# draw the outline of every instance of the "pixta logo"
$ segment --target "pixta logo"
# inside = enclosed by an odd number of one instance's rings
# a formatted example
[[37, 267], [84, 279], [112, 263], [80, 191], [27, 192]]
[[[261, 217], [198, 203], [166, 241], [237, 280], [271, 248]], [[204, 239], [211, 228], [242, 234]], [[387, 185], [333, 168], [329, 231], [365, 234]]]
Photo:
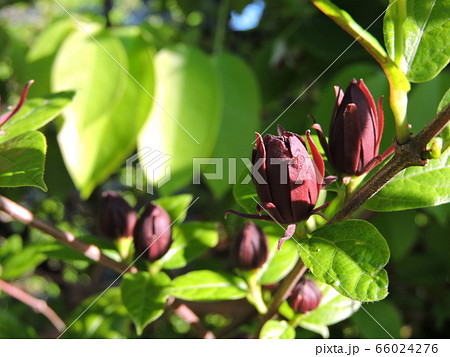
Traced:
[[160, 188], [171, 179], [171, 169], [169, 163], [171, 156], [160, 151], [146, 147], [145, 147], [126, 160], [126, 185], [133, 187], [144, 192], [144, 181], [146, 181], [145, 189], [148, 194], [153, 194], [154, 187]]

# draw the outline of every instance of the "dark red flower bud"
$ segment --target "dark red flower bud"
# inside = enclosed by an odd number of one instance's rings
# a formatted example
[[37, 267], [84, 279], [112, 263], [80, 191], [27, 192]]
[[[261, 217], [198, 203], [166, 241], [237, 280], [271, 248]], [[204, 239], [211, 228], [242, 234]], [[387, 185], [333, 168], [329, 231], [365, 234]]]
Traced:
[[324, 170], [324, 164], [323, 160], [310, 136], [309, 131], [305, 132], [312, 154], [312, 161], [308, 153], [306, 144], [303, 138], [296, 134], [285, 131], [279, 126], [279, 136], [266, 135], [263, 140], [258, 133], [256, 145], [253, 151], [252, 161], [253, 167], [253, 181], [263, 209], [278, 222], [287, 224], [294, 223], [307, 219], [311, 215], [317, 200], [323, 182]]
[[303, 138], [297, 134], [285, 131], [279, 125], [278, 130], [278, 136], [266, 135], [263, 139], [257, 132], [257, 138], [252, 157], [252, 167], [253, 181], [261, 204], [257, 204], [257, 211], [259, 215], [244, 214], [231, 210], [226, 211], [248, 218], [269, 220], [284, 224], [289, 224], [284, 237], [279, 246], [280, 248], [283, 241], [290, 238], [295, 230], [295, 223], [305, 220], [327, 205], [314, 209], [320, 191], [324, 180], [324, 162], [308, 131], [305, 133], [312, 155], [312, 160], [309, 155], [306, 144]]
[[172, 236], [171, 219], [168, 213], [161, 207], [152, 203], [149, 203], [136, 223], [133, 233], [135, 248], [137, 254], [139, 255], [143, 254], [146, 259], [152, 262], [161, 258], [169, 249], [172, 243]]
[[378, 116], [376, 106], [372, 96], [362, 79], [358, 82], [354, 78], [347, 88], [344, 94], [340, 87], [335, 87], [336, 97], [336, 103], [330, 124], [329, 137], [329, 144], [327, 144], [321, 129], [320, 125], [316, 124], [313, 127], [318, 130], [320, 139], [331, 165], [340, 173], [348, 175], [360, 175], [366, 172], [382, 161], [382, 157], [378, 155], [379, 147], [382, 135], [384, 120], [383, 121], [382, 98], [378, 100]]
[[303, 314], [309, 311], [315, 310], [320, 303], [322, 296], [321, 292], [314, 280], [307, 278], [302, 280], [295, 286], [288, 299], [288, 302], [290, 306], [296, 313]]
[[268, 260], [268, 242], [267, 237], [263, 230], [252, 222], [247, 222], [239, 234], [233, 247], [233, 258], [237, 267], [243, 270], [252, 270], [260, 267]]
[[134, 226], [137, 219], [137, 214], [130, 206], [120, 194], [112, 191], [104, 192], [100, 205], [99, 214], [99, 226], [102, 233], [107, 237], [113, 240], [123, 237], [128, 237], [132, 236]]

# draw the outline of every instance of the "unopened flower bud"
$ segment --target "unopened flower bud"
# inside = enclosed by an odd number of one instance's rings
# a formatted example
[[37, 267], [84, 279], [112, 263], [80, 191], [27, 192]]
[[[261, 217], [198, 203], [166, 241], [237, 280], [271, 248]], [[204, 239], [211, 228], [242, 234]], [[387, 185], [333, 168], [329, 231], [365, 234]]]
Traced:
[[104, 192], [100, 205], [99, 216], [99, 227], [102, 233], [107, 237], [113, 240], [123, 237], [129, 237], [132, 235], [133, 229], [137, 219], [137, 215], [136, 213], [120, 194], [112, 191]]
[[378, 152], [383, 130], [383, 112], [381, 103], [382, 98], [379, 99], [377, 107], [371, 94], [361, 78], [358, 84], [357, 79], [353, 79], [348, 86], [344, 93], [340, 87], [335, 87], [336, 97], [336, 104], [331, 119], [329, 133], [329, 143], [327, 144], [321, 128], [319, 124], [312, 126], [318, 131], [319, 137], [329, 160], [330, 164], [340, 173], [352, 176], [354, 175], [358, 176], [366, 172], [382, 161], [382, 157], [378, 155]]
[[143, 257], [152, 262], [161, 258], [169, 249], [172, 243], [172, 236], [171, 219], [168, 213], [161, 207], [152, 203], [149, 203], [136, 223], [133, 233], [135, 248], [137, 254], [139, 255], [143, 254]]
[[296, 223], [308, 219], [312, 214], [317, 214], [328, 204], [315, 208], [320, 191], [325, 181], [324, 174], [325, 170], [324, 161], [310, 135], [309, 129], [306, 133], [306, 137], [312, 157], [310, 158], [305, 140], [300, 136], [294, 133], [286, 131], [278, 125], [278, 136], [267, 134], [262, 138], [258, 132], [256, 142], [252, 155], [252, 169], [253, 181], [258, 197], [261, 202], [256, 205], [257, 215], [237, 212], [233, 210], [227, 210], [226, 213], [233, 213], [246, 218], [274, 221], [280, 224], [288, 224], [284, 237], [280, 239], [278, 246], [280, 250], [282, 243], [294, 234]]
[[246, 270], [252, 270], [261, 267], [266, 261], [268, 257], [268, 242], [267, 237], [260, 227], [256, 226], [253, 222], [247, 222], [242, 230], [241, 230], [233, 248], [233, 257], [236, 265], [239, 269]]
[[295, 313], [302, 314], [316, 309], [320, 303], [322, 297], [322, 293], [317, 285], [313, 279], [305, 278], [298, 283], [293, 289], [291, 294], [288, 299], [288, 303]]

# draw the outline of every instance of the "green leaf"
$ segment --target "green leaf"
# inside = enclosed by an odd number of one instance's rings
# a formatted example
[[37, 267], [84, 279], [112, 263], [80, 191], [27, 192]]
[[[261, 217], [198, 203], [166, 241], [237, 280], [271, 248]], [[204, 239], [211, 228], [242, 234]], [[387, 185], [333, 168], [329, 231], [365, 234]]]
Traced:
[[74, 95], [74, 92], [63, 92], [59, 93], [51, 94], [41, 98], [27, 99], [20, 111], [9, 120], [5, 124], [1, 129], [7, 134], [0, 137], [0, 143], [4, 142], [20, 135], [28, 131], [36, 130], [42, 127], [55, 118], [71, 101]]
[[121, 287], [122, 301], [129, 313], [136, 327], [137, 333], [139, 336], [146, 326], [157, 319], [163, 314], [167, 298], [165, 289], [170, 283], [170, 278], [162, 272], [152, 275], [147, 272], [140, 272], [135, 274], [128, 273], [123, 276]]
[[[411, 82], [423, 82], [432, 79], [448, 64], [450, 56], [450, 48], [448, 41], [450, 34], [450, 21], [448, 15], [450, 11], [450, 3], [446, 0], [424, 0], [420, 1], [410, 0], [401, 0], [389, 7], [384, 18], [384, 34], [386, 46], [390, 57], [396, 61]], [[391, 5], [394, 0], [390, 0]]]
[[58, 50], [65, 38], [74, 30], [76, 25], [72, 19], [68, 17], [62, 17], [44, 27], [32, 44], [26, 55], [26, 64], [23, 69], [24, 73], [21, 77], [25, 80], [34, 79], [35, 81], [29, 92], [29, 97], [41, 96], [50, 92], [50, 81], [52, 66]]
[[206, 183], [217, 197], [221, 197], [231, 189], [232, 185], [236, 180], [236, 173], [239, 173], [244, 164], [241, 159], [250, 157], [253, 147], [252, 143], [255, 137], [255, 132], [258, 127], [261, 105], [259, 87], [254, 74], [249, 66], [238, 57], [223, 52], [213, 58], [213, 65], [217, 71], [223, 99], [222, 112], [222, 122], [216, 144], [212, 156], [216, 158], [222, 158], [223, 176], [219, 179], [206, 179]]
[[6, 239], [1, 239], [0, 242], [0, 263], [1, 263], [3, 259], [16, 254], [22, 250], [23, 245], [21, 236], [17, 234], [15, 234], [10, 236]]
[[314, 5], [317, 7], [360, 43], [373, 57], [378, 62], [385, 72], [388, 78], [392, 88], [393, 87], [407, 91], [410, 89], [409, 83], [404, 74], [388, 56], [385, 50], [375, 37], [374, 37], [360, 26], [348, 13], [339, 8], [330, 1], [328, 0], [312, 0]]
[[132, 332], [129, 315], [122, 301], [119, 287], [111, 287], [95, 296], [91, 296], [83, 301], [73, 312], [69, 321], [74, 321], [73, 325], [64, 333], [63, 338], [106, 338], [110, 339], [125, 338], [129, 338], [134, 335], [134, 330]]
[[236, 202], [248, 213], [256, 214], [256, 206], [258, 199], [256, 191], [251, 178], [251, 172], [249, 168], [244, 168], [241, 172], [238, 178], [236, 183], [233, 187], [233, 196]]
[[181, 224], [185, 220], [187, 213], [187, 209], [191, 203], [193, 198], [192, 194], [181, 194], [183, 195], [172, 196], [168, 196], [162, 197], [154, 201], [155, 204], [159, 205], [167, 211], [170, 216], [172, 221], [177, 220], [175, 224]]
[[171, 295], [177, 298], [190, 301], [205, 301], [228, 300], [235, 300], [243, 298], [247, 295], [248, 288], [244, 280], [228, 273], [209, 271], [211, 270], [200, 270], [198, 271], [193, 271], [173, 279], [171, 287], [166, 291]]
[[[342, 295], [329, 285], [320, 282], [316, 282], [322, 292], [322, 298], [318, 307], [314, 310], [305, 314], [299, 315], [295, 322], [301, 327], [317, 333], [321, 334], [323, 338], [328, 338], [329, 336], [328, 326], [335, 324], [346, 319], [355, 313], [360, 307], [360, 303]], [[295, 314], [286, 302], [280, 308], [280, 313], [289, 318], [289, 319], [293, 318]]]
[[[96, 186], [101, 183], [117, 170], [132, 153], [136, 144], [136, 138], [143, 126], [153, 103], [148, 93], [153, 93], [154, 79], [151, 48], [141, 36], [138, 27], [102, 30], [94, 33], [96, 39], [109, 55], [87, 35], [82, 32], [73, 33], [66, 39], [58, 52], [53, 68], [52, 77], [52, 85], [55, 90], [75, 89], [77, 93], [72, 103], [64, 111], [65, 122], [59, 134], [58, 139], [67, 168], [76, 186], [81, 192], [82, 198], [87, 198]], [[140, 84], [142, 88], [126, 73], [124, 69]], [[124, 68], [119, 67], [115, 60]]]
[[436, 113], [438, 113], [442, 111], [449, 103], [450, 105], [450, 87], [445, 93], [444, 95], [439, 103]]
[[277, 250], [278, 241], [281, 236], [272, 236], [268, 235], [269, 247], [269, 256], [266, 262], [259, 270], [258, 274], [260, 275], [259, 282], [262, 285], [266, 285], [276, 283], [285, 277], [292, 269], [298, 259], [298, 255], [295, 242], [291, 240], [285, 242], [281, 251]]
[[44, 167], [46, 151], [46, 141], [45, 137], [41, 132], [31, 131], [22, 134], [14, 138], [0, 144], [0, 187], [10, 187], [31, 186], [38, 187], [45, 191], [48, 190], [43, 180], [44, 172]]
[[217, 224], [206, 222], [190, 222], [179, 226], [173, 227], [173, 243], [169, 250], [160, 260], [164, 269], [177, 269], [183, 267], [192, 260], [199, 256], [209, 249], [217, 245], [219, 237], [217, 229]]
[[33, 271], [37, 266], [47, 259], [45, 255], [38, 252], [37, 246], [30, 246], [23, 249], [23, 250], [10, 256], [2, 262], [2, 269], [1, 273], [2, 279], [9, 280], [15, 279], [20, 277], [28, 273]]
[[440, 205], [450, 202], [450, 152], [447, 150], [437, 159], [430, 160], [427, 166], [421, 167], [409, 167], [400, 173], [372, 198], [364, 205], [365, 208], [376, 211], [395, 211]]
[[[195, 48], [181, 45], [171, 47], [160, 50], [155, 57], [156, 89], [156, 100], [160, 105], [154, 105], [147, 122], [138, 141], [138, 150], [155, 150], [170, 156], [171, 159], [157, 166], [152, 166], [151, 175], [146, 176], [149, 183], [156, 186], [165, 175], [170, 164], [171, 179], [159, 188], [165, 192], [169, 193], [181, 188], [192, 182], [193, 174], [193, 158], [209, 158], [214, 148], [221, 122], [222, 101], [218, 77], [210, 59], [202, 52]], [[150, 170], [143, 154], [141, 160], [141, 166], [146, 167], [146, 173]]]
[[322, 227], [313, 232], [311, 238], [306, 238], [299, 241], [300, 248], [299, 253], [306, 266], [310, 269], [316, 278], [332, 286], [343, 295], [355, 300], [364, 302], [381, 300], [387, 296], [388, 279], [387, 272], [382, 268], [387, 264], [390, 255], [387, 243], [375, 227], [366, 221], [356, 220], [348, 220]]
[[261, 330], [259, 338], [262, 339], [291, 339], [295, 338], [295, 331], [293, 327], [289, 326], [289, 325], [286, 321], [268, 320], [264, 325]]

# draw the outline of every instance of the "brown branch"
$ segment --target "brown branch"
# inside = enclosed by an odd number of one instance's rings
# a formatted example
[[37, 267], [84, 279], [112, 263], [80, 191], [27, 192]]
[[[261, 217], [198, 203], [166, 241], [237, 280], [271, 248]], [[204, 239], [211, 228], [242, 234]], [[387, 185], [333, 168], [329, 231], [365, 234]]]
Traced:
[[380, 190], [399, 173], [404, 169], [411, 166], [422, 166], [426, 165], [428, 161], [422, 159], [421, 155], [426, 145], [443, 129], [450, 119], [450, 105], [447, 105], [427, 126], [407, 143], [403, 145], [395, 144], [395, 153], [391, 160], [383, 167], [356, 192], [333, 218], [329, 223], [335, 223], [350, 218], [357, 210]]
[[[368, 180], [366, 184], [353, 195], [329, 223], [339, 222], [349, 218], [366, 202], [372, 197], [400, 172], [404, 169], [411, 166], [423, 166], [427, 164], [427, 160], [423, 160], [421, 155], [426, 145], [443, 129], [450, 119], [450, 105], [447, 105], [427, 126], [407, 143], [403, 145], [395, 144], [395, 153], [391, 160], [372, 177]], [[262, 321], [261, 326], [277, 312], [280, 305], [289, 295], [296, 283], [307, 269], [300, 260], [284, 280], [274, 295], [274, 299]]]
[[24, 207], [5, 197], [0, 195], [0, 210], [6, 213], [13, 218], [29, 226], [37, 229], [42, 232], [51, 236], [66, 245], [80, 252], [88, 258], [114, 270], [119, 273], [129, 271], [134, 273], [138, 270], [134, 267], [129, 267], [122, 263], [117, 262], [104, 255], [98, 247], [78, 239], [71, 233], [61, 230], [38, 217], [35, 217], [32, 212], [31, 212]]
[[5, 293], [31, 307], [36, 313], [40, 313], [46, 317], [53, 325], [59, 332], [65, 331], [66, 326], [62, 320], [56, 313], [53, 309], [51, 309], [45, 301], [34, 297], [19, 288], [0, 279], [0, 290], [4, 291]]
[[301, 259], [299, 259], [295, 266], [287, 276], [283, 280], [276, 292], [273, 301], [269, 307], [268, 311], [263, 317], [262, 321], [261, 326], [276, 314], [282, 302], [287, 299], [295, 285], [304, 274], [306, 272], [307, 268]]
[[213, 332], [206, 329], [202, 324], [199, 317], [187, 306], [179, 301], [175, 299], [169, 305], [177, 315], [190, 325], [191, 329], [199, 336], [204, 339], [215, 339], [216, 337]]

